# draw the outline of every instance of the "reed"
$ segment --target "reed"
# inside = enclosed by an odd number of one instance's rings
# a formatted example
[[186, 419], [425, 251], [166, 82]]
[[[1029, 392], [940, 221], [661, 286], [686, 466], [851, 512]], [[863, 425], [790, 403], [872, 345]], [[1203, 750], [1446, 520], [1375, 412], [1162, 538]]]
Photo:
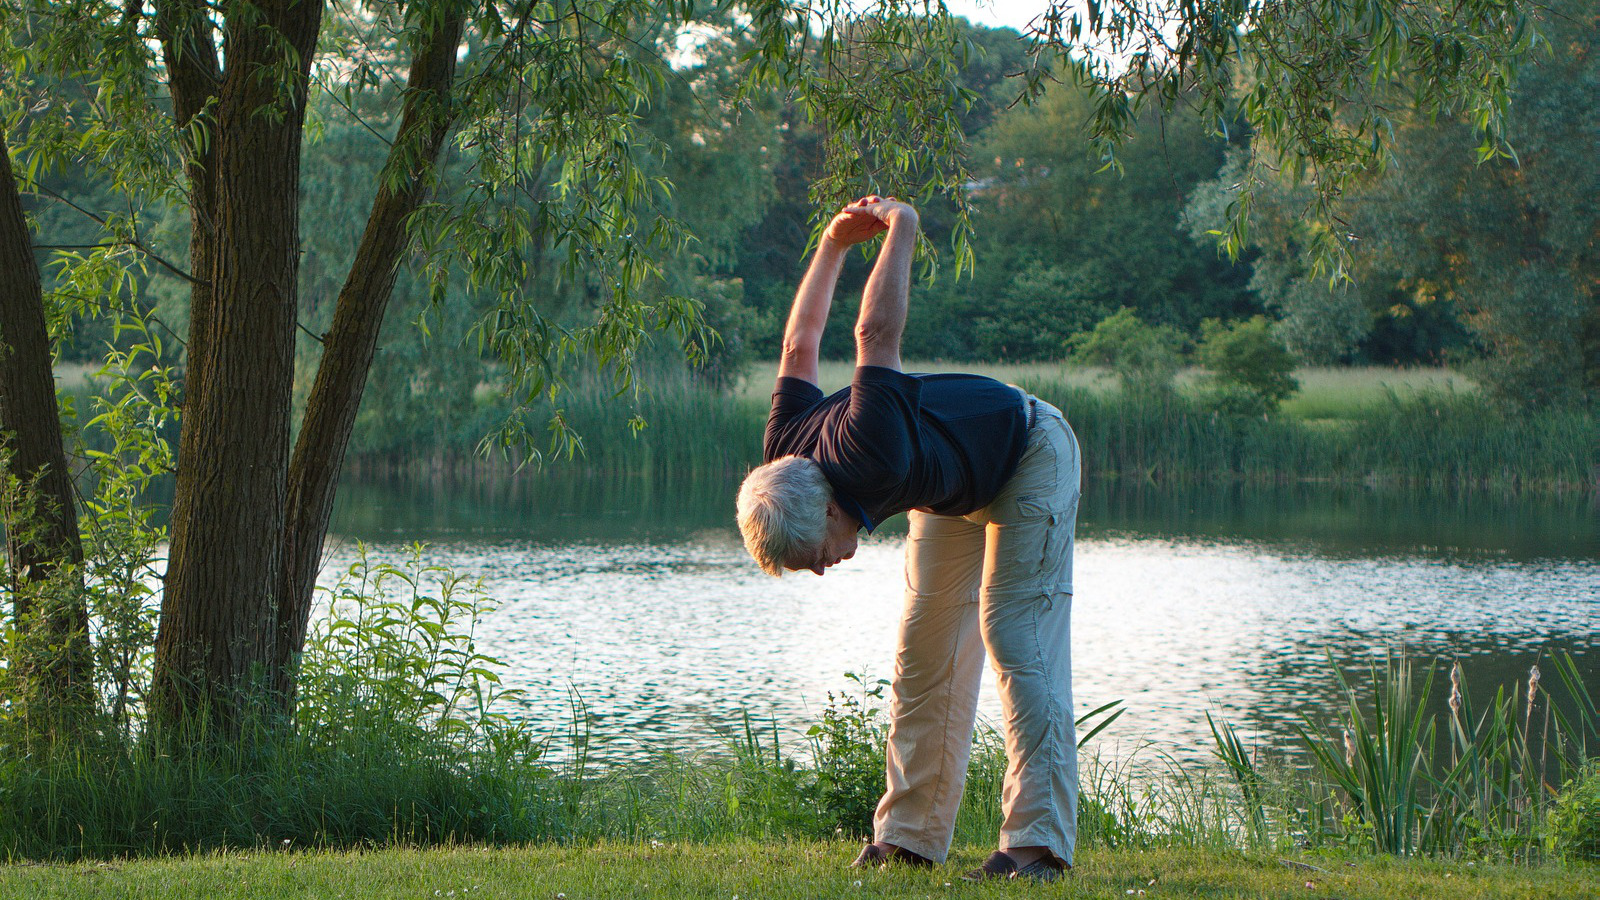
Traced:
[[1184, 484], [1230, 482], [1268, 484], [1304, 481], [1407, 485], [1457, 489], [1546, 490], [1593, 489], [1600, 460], [1600, 418], [1587, 411], [1553, 411], [1517, 416], [1500, 411], [1474, 395], [1444, 394], [1392, 395], [1387, 404], [1367, 406], [1359, 419], [1321, 420], [1224, 416], [1181, 394], [1133, 397], [1041, 382], [1025, 382], [1023, 386], [1064, 410], [1081, 444], [1086, 475]]
[[1434, 687], [1434, 667], [1419, 678], [1411, 661], [1395, 655], [1371, 670], [1366, 692], [1329, 659], [1346, 706], [1328, 723], [1306, 722], [1299, 732], [1312, 765], [1309, 770], [1262, 761], [1226, 723], [1212, 722], [1216, 754], [1235, 783], [1234, 814], [1252, 847], [1302, 843], [1347, 846], [1399, 856], [1438, 855], [1530, 859], [1558, 849], [1546, 838], [1547, 822], [1562, 802], [1553, 785], [1577, 784], [1590, 760], [1591, 740], [1600, 718], [1571, 655], [1558, 655], [1545, 662], [1559, 674], [1560, 694], [1542, 686], [1539, 666], [1534, 666], [1526, 683], [1500, 687], [1482, 711], [1473, 710], [1461, 665], [1449, 668], [1448, 720], [1442, 727], [1424, 710]]
[[[1575, 409], [1515, 415], [1496, 409], [1474, 392], [1429, 388], [1427, 381], [1396, 386], [1376, 380], [1360, 381], [1354, 389], [1336, 381], [1323, 392], [1348, 391], [1350, 418], [1246, 417], [1220, 414], [1198, 397], [1182, 392], [1132, 397], [1100, 386], [1094, 373], [1060, 369], [1047, 380], [1020, 368], [1001, 373], [1064, 410], [1080, 440], [1086, 476], [1178, 484], [1322, 482], [1403, 485], [1456, 490], [1593, 490], [1600, 467], [1600, 415]], [[594, 386], [581, 387], [563, 407], [563, 416], [584, 438], [577, 458], [551, 464], [612, 473], [631, 472], [665, 477], [738, 472], [758, 463], [768, 401], [747, 389], [727, 395], [709, 392], [686, 378], [663, 381], [641, 396], [616, 398]], [[640, 432], [629, 430], [636, 416], [649, 424]]]

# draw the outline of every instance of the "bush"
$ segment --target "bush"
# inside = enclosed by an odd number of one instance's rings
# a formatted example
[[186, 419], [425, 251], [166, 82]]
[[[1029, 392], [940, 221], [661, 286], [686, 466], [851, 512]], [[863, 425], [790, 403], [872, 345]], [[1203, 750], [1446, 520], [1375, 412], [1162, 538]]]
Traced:
[[1262, 315], [1227, 324], [1217, 319], [1207, 319], [1202, 324], [1202, 338], [1196, 352], [1199, 362], [1212, 372], [1212, 403], [1223, 412], [1242, 414], [1265, 414], [1275, 411], [1280, 404], [1300, 388], [1292, 373], [1297, 365], [1294, 357], [1272, 330], [1272, 323]]
[[491, 603], [475, 583], [423, 562], [418, 549], [401, 565], [378, 565], [362, 557], [334, 587], [327, 618], [313, 632], [303, 659], [295, 728], [284, 728], [271, 715], [244, 724], [241, 734], [224, 741], [199, 735], [194, 749], [175, 748], [149, 735], [136, 715], [129, 727], [106, 713], [69, 739], [25, 748], [15, 728], [0, 726], [0, 856], [35, 860], [172, 853], [226, 847], [351, 847], [403, 842], [421, 843], [529, 841], [559, 834], [564, 826], [555, 803], [558, 782], [542, 764], [543, 743], [495, 708], [510, 693], [497, 687], [497, 661], [474, 650], [475, 627]]
[[1568, 859], [1600, 862], [1600, 760], [1590, 763], [1580, 775], [1567, 783], [1557, 798], [1547, 823], [1547, 831], [1550, 849]]
[[810, 729], [815, 765], [815, 779], [808, 787], [809, 797], [825, 824], [850, 835], [872, 836], [874, 811], [885, 788], [885, 748], [888, 727], [879, 719], [885, 689], [890, 682], [883, 679], [869, 681], [854, 672], [845, 676], [857, 686], [857, 692], [836, 695], [830, 692], [828, 709], [824, 710], [821, 722]]
[[1178, 331], [1168, 326], [1152, 326], [1145, 323], [1129, 308], [1124, 308], [1102, 320], [1091, 332], [1074, 335], [1067, 343], [1074, 361], [1082, 364], [1108, 366], [1115, 374], [1126, 394], [1170, 393], [1180, 363], [1184, 339]]

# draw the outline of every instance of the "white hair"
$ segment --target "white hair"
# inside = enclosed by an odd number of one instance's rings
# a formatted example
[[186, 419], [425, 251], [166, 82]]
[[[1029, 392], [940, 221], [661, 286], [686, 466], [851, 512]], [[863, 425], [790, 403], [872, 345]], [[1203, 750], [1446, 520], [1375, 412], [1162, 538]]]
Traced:
[[737, 500], [737, 519], [747, 550], [767, 574], [781, 576], [786, 563], [811, 556], [819, 551], [826, 537], [826, 508], [834, 493], [819, 465], [810, 459], [790, 455], [753, 469], [742, 483]]

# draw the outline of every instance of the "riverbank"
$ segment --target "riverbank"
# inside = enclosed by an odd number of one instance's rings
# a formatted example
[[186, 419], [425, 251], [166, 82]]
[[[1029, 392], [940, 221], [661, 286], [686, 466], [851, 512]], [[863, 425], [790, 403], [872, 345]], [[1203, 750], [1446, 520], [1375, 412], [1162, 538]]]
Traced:
[[1332, 855], [1276, 856], [1184, 849], [1084, 851], [1072, 875], [1053, 885], [1011, 882], [975, 885], [960, 881], [959, 873], [983, 860], [985, 847], [957, 847], [947, 864], [927, 872], [899, 868], [861, 872], [844, 867], [857, 848], [846, 841], [690, 843], [650, 840], [635, 843], [497, 848], [471, 846], [355, 852], [236, 852], [146, 860], [0, 868], [0, 896], [46, 900], [134, 900], [338, 898], [357, 900], [384, 898], [509, 898], [551, 900], [714, 898], [718, 900], [811, 900], [818, 898], [1044, 897], [1121, 898], [1339, 898], [1343, 900], [1512, 900], [1570, 900], [1600, 896], [1600, 866], [1536, 866]]
[[[1316, 389], [1272, 416], [1226, 414], [1213, 407], [1203, 392], [1184, 390], [1162, 395], [1129, 396], [1073, 371], [997, 371], [1065, 411], [1083, 448], [1084, 477], [1121, 479], [1161, 485], [1279, 485], [1314, 483], [1522, 493], [1593, 493], [1600, 485], [1600, 414], [1579, 409], [1518, 413], [1501, 410], [1453, 376], [1427, 372], [1407, 382], [1398, 370], [1338, 377], [1322, 372]], [[758, 463], [768, 405], [753, 375], [744, 390], [719, 394], [686, 382], [656, 385], [641, 395], [620, 397], [602, 389], [581, 389], [562, 400], [561, 419], [584, 437], [576, 460], [551, 460], [552, 468], [574, 467], [591, 473], [640, 474], [677, 481], [714, 473], [741, 472]], [[450, 472], [461, 466], [512, 471], [515, 461], [484, 462], [459, 443], [429, 443], [420, 436], [410, 441], [356, 441], [348, 467], [357, 476], [427, 476]], [[833, 387], [841, 372], [824, 373], [823, 387]]]
[[[1504, 493], [1593, 494], [1600, 489], [1600, 411], [1592, 408], [1516, 413], [1495, 406], [1464, 376], [1445, 369], [1325, 368], [1299, 370], [1301, 390], [1271, 416], [1229, 414], [1214, 408], [1197, 370], [1183, 373], [1173, 393], [1126, 397], [1104, 370], [1050, 364], [961, 366], [914, 360], [906, 368], [916, 371], [973, 370], [1024, 386], [1065, 411], [1081, 443], [1085, 478], [1106, 478], [1161, 485], [1285, 485], [1317, 483]], [[522, 472], [530, 449], [553, 471], [643, 477], [667, 484], [743, 472], [758, 463], [775, 367], [759, 365], [728, 392], [713, 390], [677, 370], [642, 375], [637, 392], [590, 382], [524, 413], [517, 428], [529, 435], [527, 447], [483, 449], [480, 442], [504, 423], [509, 410], [499, 393], [484, 388], [471, 401], [414, 416], [364, 409], [353, 433], [345, 470], [356, 479], [464, 477], [502, 480]], [[61, 376], [82, 421], [93, 415], [95, 383], [78, 370]], [[830, 361], [822, 367], [821, 384], [828, 391], [849, 383], [850, 364]], [[573, 449], [547, 440], [548, 424], [558, 418], [570, 432]], [[87, 428], [84, 437], [101, 450], [104, 437]]]

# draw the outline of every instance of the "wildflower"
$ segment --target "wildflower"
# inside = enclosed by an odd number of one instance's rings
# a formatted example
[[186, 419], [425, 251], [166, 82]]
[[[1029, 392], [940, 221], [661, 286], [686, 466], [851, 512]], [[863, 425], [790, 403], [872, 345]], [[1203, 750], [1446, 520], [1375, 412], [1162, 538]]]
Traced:
[[1315, 889], [1315, 881], [1305, 881], [1304, 885], [1306, 889]]

